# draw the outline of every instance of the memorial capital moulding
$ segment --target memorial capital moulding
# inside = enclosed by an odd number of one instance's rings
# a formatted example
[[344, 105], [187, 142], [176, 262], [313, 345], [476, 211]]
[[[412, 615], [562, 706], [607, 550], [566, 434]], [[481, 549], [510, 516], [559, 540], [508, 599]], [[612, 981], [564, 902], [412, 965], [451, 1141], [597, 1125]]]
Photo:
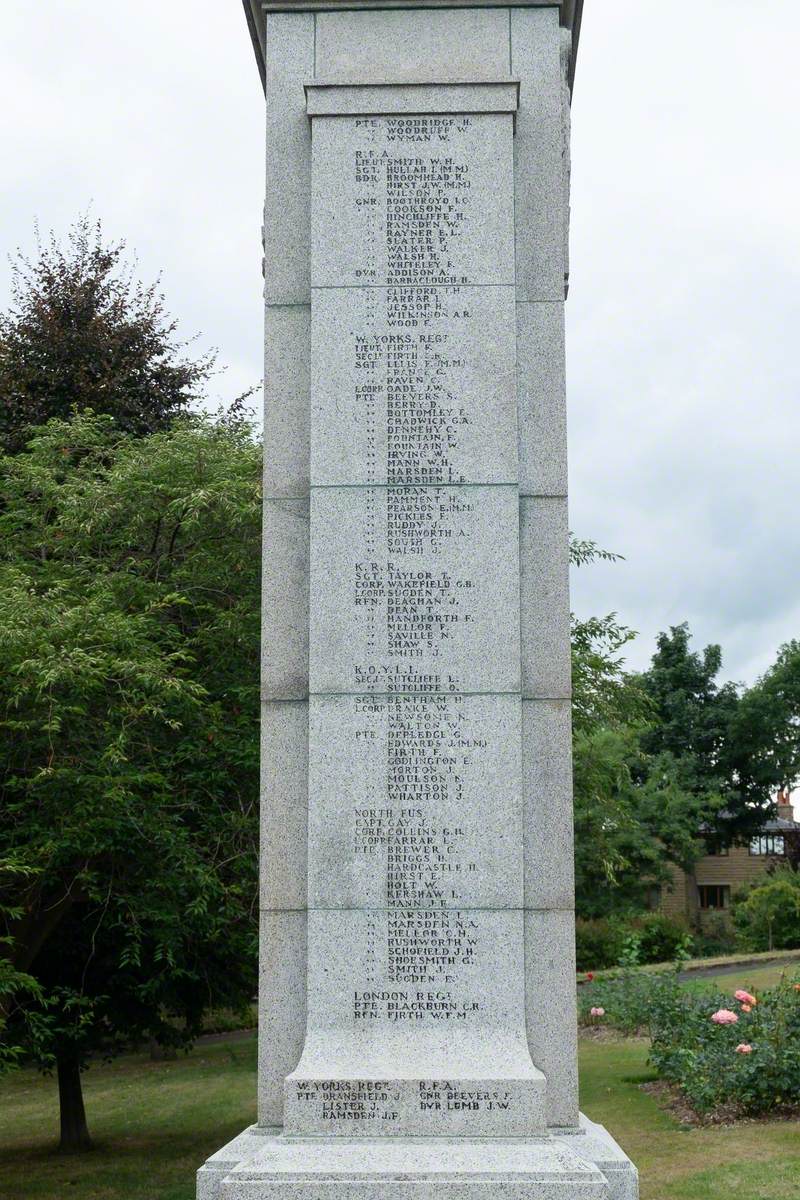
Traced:
[[270, 12], [290, 12], [294, 11], [327, 12], [346, 10], [417, 8], [525, 8], [536, 7], [559, 8], [562, 25], [570, 31], [572, 43], [571, 63], [568, 76], [570, 89], [573, 85], [584, 0], [562, 0], [561, 4], [549, 0], [242, 0], [262, 82], [265, 83], [265, 13]]

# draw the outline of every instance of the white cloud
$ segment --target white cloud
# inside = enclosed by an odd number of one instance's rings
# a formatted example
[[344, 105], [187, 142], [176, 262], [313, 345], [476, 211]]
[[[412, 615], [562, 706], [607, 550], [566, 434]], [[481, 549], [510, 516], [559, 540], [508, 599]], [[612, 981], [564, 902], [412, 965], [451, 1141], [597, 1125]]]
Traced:
[[[688, 618], [699, 642], [721, 641], [730, 677], [751, 678], [768, 664], [780, 642], [799, 632], [797, 485], [800, 283], [797, 115], [800, 87], [795, 61], [800, 15], [792, 0], [715, 0], [644, 4], [639, 0], [587, 0], [573, 113], [572, 288], [568, 309], [572, 527], [627, 556], [626, 563], [576, 572], [574, 604], [580, 612], [615, 610], [643, 634], [631, 661], [646, 663], [656, 631]], [[186, 335], [200, 330], [200, 347], [217, 346], [229, 372], [218, 381], [218, 393], [229, 398], [261, 376], [260, 232], [263, 171], [262, 94], [242, 11], [235, 0], [56, 0], [44, 7], [25, 0], [4, 0], [0, 101], [5, 118], [0, 159], [4, 245], [31, 247], [33, 219], [60, 232], [90, 203], [112, 237], [123, 237], [137, 250], [143, 279], [162, 271], [165, 297]], [[8, 271], [1, 262], [0, 295], [7, 287]]]
[[571, 523], [575, 530], [627, 555], [627, 563], [575, 573], [574, 602], [580, 612], [614, 609], [643, 634], [630, 658], [644, 666], [658, 630], [688, 618], [698, 643], [721, 642], [728, 676], [749, 679], [767, 666], [780, 643], [800, 632], [797, 570], [800, 533], [795, 516], [800, 380], [795, 331], [800, 315], [800, 251], [796, 197], [800, 163], [794, 126], [800, 93], [793, 57], [800, 17], [789, 0], [657, 5], [596, 0], [586, 6], [573, 116], [572, 290], [568, 310], [571, 460]]

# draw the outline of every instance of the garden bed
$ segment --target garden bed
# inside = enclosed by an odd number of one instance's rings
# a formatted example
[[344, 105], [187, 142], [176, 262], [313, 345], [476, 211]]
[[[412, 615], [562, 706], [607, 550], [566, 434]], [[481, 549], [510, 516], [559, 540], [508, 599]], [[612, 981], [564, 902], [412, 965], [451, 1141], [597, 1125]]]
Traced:
[[590, 1037], [601, 1037], [600, 1030], [611, 1029], [625, 1035], [646, 1035], [651, 1040], [648, 1060], [660, 1080], [676, 1090], [682, 1111], [689, 1110], [699, 1119], [718, 1123], [748, 1117], [787, 1117], [800, 1111], [800, 971], [757, 994], [733, 983], [724, 991], [696, 990], [683, 984], [678, 966], [659, 974], [632, 968], [612, 976], [595, 979], [579, 989], [579, 1016]]

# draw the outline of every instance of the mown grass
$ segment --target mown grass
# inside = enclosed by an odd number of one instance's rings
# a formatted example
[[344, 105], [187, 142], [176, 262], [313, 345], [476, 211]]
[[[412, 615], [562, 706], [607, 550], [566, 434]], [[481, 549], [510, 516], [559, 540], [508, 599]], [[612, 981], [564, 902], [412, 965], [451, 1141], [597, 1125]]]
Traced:
[[682, 985], [694, 991], [708, 989], [732, 993], [740, 987], [756, 994], [768, 988], [774, 987], [784, 978], [789, 980], [800, 979], [800, 960], [794, 960], [761, 967], [743, 967], [734, 974], [729, 972], [711, 974], [697, 978], [687, 978]]
[[107, 1065], [93, 1066], [84, 1076], [85, 1104], [95, 1149], [84, 1155], [63, 1156], [57, 1153], [58, 1108], [55, 1082], [25, 1070], [0, 1083], [0, 1197], [4, 1200], [146, 1200], [190, 1200], [194, 1197], [194, 1174], [204, 1159], [255, 1119], [256, 1038], [254, 1032], [243, 1038], [234, 1035], [219, 1041], [204, 1041], [189, 1055], [170, 1061], [151, 1062], [147, 1056], [129, 1056]]
[[[697, 972], [702, 977], [706, 972], [718, 974], [722, 977], [735, 973], [752, 974], [763, 972], [774, 983], [782, 972], [800, 969], [800, 949], [759, 952], [745, 952], [702, 959], [690, 959], [683, 964], [682, 970], [691, 975]], [[646, 974], [660, 972], [670, 968], [672, 964], [667, 962], [642, 965], [636, 969]], [[621, 967], [613, 967], [593, 972], [596, 979], [601, 979], [615, 976], [620, 973]], [[578, 977], [583, 978], [586, 972], [578, 972]]]
[[656, 1076], [647, 1068], [647, 1041], [635, 1039], [613, 1042], [581, 1040], [581, 1106], [590, 1117], [606, 1125], [639, 1168], [642, 1200], [797, 1200], [800, 1175], [800, 1122], [742, 1123], [727, 1128], [682, 1126], [639, 1086]]
[[[97, 1148], [87, 1155], [62, 1157], [56, 1151], [58, 1113], [54, 1082], [25, 1071], [0, 1084], [0, 1195], [3, 1200], [163, 1200], [193, 1200], [195, 1171], [207, 1156], [254, 1119], [255, 1035], [202, 1043], [190, 1056], [161, 1063], [138, 1055], [92, 1068], [85, 1077], [87, 1113]], [[615, 1042], [581, 1041], [582, 1106], [589, 1116], [607, 1125], [640, 1168], [644, 1200], [796, 1200], [800, 1173], [800, 1122], [741, 1125], [728, 1129], [684, 1129], [638, 1085], [652, 1076], [646, 1065], [647, 1043], [634, 1040]]]

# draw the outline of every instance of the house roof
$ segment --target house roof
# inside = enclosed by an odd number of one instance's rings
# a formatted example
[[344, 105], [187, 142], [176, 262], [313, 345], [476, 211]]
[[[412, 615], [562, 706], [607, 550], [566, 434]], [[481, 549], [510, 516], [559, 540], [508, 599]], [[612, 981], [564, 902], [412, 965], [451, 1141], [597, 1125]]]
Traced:
[[262, 82], [265, 85], [265, 13], [271, 11], [334, 11], [338, 9], [442, 7], [560, 7], [561, 24], [571, 30], [573, 47], [569, 82], [571, 88], [573, 83], [584, 0], [564, 0], [559, 4], [551, 0], [242, 0]]
[[[800, 832], [800, 822], [784, 817], [777, 816], [764, 822], [760, 827], [760, 833], [783, 833]], [[707, 832], [717, 833], [718, 829], [704, 822], [699, 827], [699, 831], [702, 835]], [[720, 820], [724, 821], [733, 815], [727, 810], [723, 809], [717, 815]]]

